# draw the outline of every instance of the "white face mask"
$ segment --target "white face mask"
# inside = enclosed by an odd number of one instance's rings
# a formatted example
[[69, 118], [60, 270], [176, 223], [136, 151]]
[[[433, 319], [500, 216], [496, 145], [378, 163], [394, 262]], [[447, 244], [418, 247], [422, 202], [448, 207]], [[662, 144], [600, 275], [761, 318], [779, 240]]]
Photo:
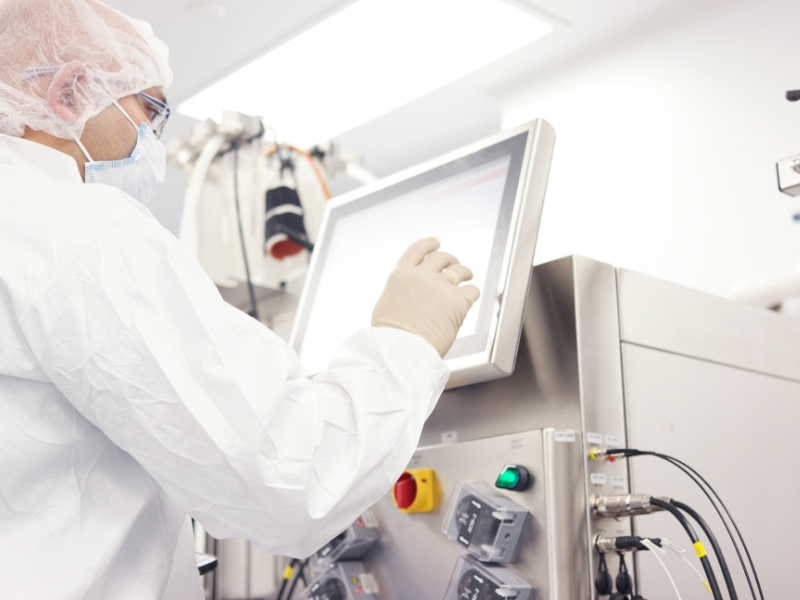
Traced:
[[149, 126], [144, 122], [138, 127], [115, 100], [115, 105], [128, 119], [137, 131], [137, 141], [130, 157], [124, 159], [111, 161], [93, 161], [91, 157], [79, 139], [75, 140], [88, 160], [85, 166], [85, 182], [110, 185], [121, 190], [145, 205], [151, 200], [158, 187], [164, 182], [166, 167], [166, 146], [155, 135]]

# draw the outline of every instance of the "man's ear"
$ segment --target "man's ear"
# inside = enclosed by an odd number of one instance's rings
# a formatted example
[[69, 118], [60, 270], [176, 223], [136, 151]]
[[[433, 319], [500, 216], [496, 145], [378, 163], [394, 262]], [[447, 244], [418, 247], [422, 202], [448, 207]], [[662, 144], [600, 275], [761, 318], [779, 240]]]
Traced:
[[86, 106], [79, 88], [85, 84], [87, 76], [87, 68], [82, 62], [74, 61], [64, 65], [56, 74], [47, 91], [47, 99], [48, 107], [57, 115], [70, 124], [75, 123], [85, 110]]

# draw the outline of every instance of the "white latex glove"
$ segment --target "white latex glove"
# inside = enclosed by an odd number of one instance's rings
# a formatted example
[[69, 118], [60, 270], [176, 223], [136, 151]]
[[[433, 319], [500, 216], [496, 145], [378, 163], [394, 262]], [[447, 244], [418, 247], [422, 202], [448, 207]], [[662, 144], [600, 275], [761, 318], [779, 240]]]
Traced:
[[471, 270], [460, 264], [455, 257], [447, 253], [437, 251], [441, 244], [437, 238], [426, 238], [411, 245], [405, 252], [390, 275], [385, 288], [375, 307], [372, 316], [372, 327], [390, 327], [404, 330], [421, 336], [435, 348], [440, 356], [444, 357], [453, 344], [469, 309], [481, 295], [478, 288], [472, 285], [459, 285], [473, 277]]

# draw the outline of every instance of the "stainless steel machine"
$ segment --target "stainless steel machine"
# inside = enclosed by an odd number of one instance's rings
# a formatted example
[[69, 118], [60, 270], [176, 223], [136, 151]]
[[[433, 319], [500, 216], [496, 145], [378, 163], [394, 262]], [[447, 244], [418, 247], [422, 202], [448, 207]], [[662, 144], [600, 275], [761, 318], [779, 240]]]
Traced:
[[[739, 598], [762, 597], [752, 572], [748, 581], [717, 514], [699, 488], [673, 465], [648, 455], [610, 460], [614, 449], [635, 448], [669, 454], [693, 466], [713, 485], [735, 517], [757, 567], [764, 598], [794, 597], [791, 558], [800, 527], [787, 508], [800, 489], [794, 473], [793, 438], [800, 425], [800, 322], [768, 310], [731, 302], [575, 255], [530, 269], [554, 140], [553, 128], [540, 119], [350, 193], [328, 205], [298, 310], [281, 311], [280, 323], [294, 322], [292, 340], [307, 376], [323, 370], [333, 349], [367, 319], [391, 265], [409, 239], [425, 236], [433, 224], [450, 250], [480, 268], [475, 275], [485, 292], [474, 321], [446, 357], [454, 376], [423, 431], [418, 450], [397, 485], [354, 528], [328, 544], [308, 567], [309, 586], [296, 588], [295, 600], [500, 600], [570, 600], [680, 597], [706, 599], [709, 559], [702, 541], [691, 537], [669, 513], [651, 511], [664, 496], [686, 504], [703, 516], [717, 536]], [[618, 554], [608, 540], [633, 539], [636, 551]], [[620, 516], [596, 516], [600, 506], [615, 505]], [[641, 545], [632, 535], [658, 540], [666, 556], [655, 546]], [[719, 598], [731, 597], [718, 569]], [[637, 501], [647, 513], [629, 518]], [[628, 571], [636, 585], [627, 590]]]
[[[430, 468], [435, 472], [441, 498], [436, 511], [412, 514], [399, 511], [390, 493], [375, 508], [381, 533], [380, 543], [365, 559], [365, 567], [376, 578], [381, 599], [443, 598], [458, 557], [466, 552], [439, 532], [455, 482], [480, 479], [492, 485], [507, 463], [527, 466], [534, 480], [525, 492], [502, 492], [531, 512], [520, 541], [519, 560], [505, 566], [533, 587], [531, 598], [556, 600], [598, 598], [594, 586], [599, 556], [592, 546], [596, 534], [662, 537], [691, 550], [683, 530], [663, 513], [621, 520], [593, 518], [588, 504], [591, 495], [615, 495], [630, 492], [672, 497], [693, 506], [712, 525], [727, 557], [740, 598], [751, 597], [736, 556], [712, 510], [698, 489], [681, 473], [665, 463], [644, 457], [607, 464], [588, 459], [590, 448], [627, 446], [660, 451], [680, 458], [699, 470], [716, 488], [734, 515], [756, 563], [765, 597], [790, 598], [796, 593], [791, 564], [800, 524], [787, 509], [800, 490], [794, 471], [793, 436], [800, 426], [800, 323], [772, 312], [738, 304], [577, 256], [538, 266], [533, 271], [515, 371], [511, 377], [447, 391], [426, 426], [419, 449], [408, 469]], [[636, 572], [640, 594], [647, 599], [671, 597], [671, 585], [653, 556], [641, 551], [627, 565]], [[683, 598], [710, 597], [693, 571], [682, 560], [665, 557]], [[606, 559], [611, 576], [617, 575], [618, 558], [613, 554]]]

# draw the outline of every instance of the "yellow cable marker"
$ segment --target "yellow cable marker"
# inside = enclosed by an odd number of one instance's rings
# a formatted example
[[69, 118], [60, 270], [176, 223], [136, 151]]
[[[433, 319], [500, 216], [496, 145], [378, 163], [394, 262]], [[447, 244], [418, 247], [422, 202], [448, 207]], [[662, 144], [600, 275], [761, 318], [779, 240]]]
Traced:
[[293, 573], [293, 568], [290, 566], [286, 566], [283, 573], [283, 578], [287, 580], [290, 579]]
[[707, 554], [703, 544], [702, 541], [699, 541], [693, 544], [693, 545], [696, 551], [698, 557], [701, 558], [705, 557]]

